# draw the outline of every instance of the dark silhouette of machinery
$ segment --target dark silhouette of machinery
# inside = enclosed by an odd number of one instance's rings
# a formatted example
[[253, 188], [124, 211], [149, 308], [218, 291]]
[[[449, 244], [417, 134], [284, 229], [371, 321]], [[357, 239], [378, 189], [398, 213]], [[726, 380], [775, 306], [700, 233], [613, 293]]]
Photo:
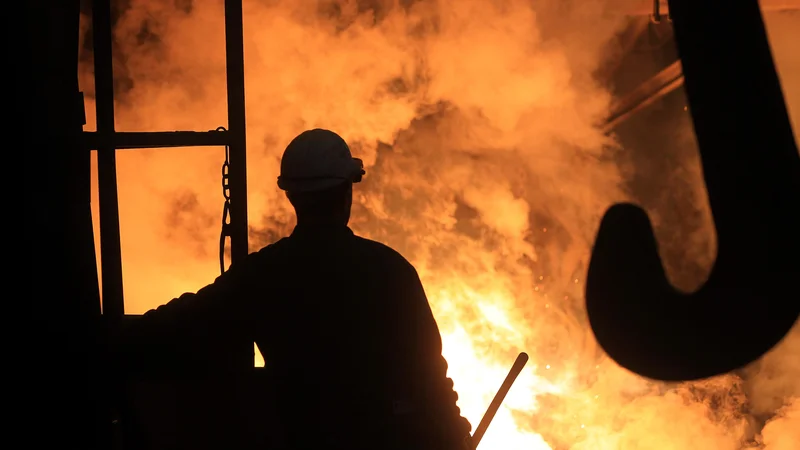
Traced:
[[[92, 5], [98, 131], [84, 132], [83, 99], [77, 84], [77, 42], [80, 1], [24, 2], [23, 57], [14, 68], [21, 84], [17, 113], [25, 128], [23, 146], [25, 189], [24, 263], [17, 265], [29, 282], [22, 288], [33, 311], [20, 358], [20, 379], [32, 386], [14, 390], [15, 417], [27, 426], [19, 428], [30, 445], [105, 449], [125, 441], [126, 447], [137, 447], [135, 422], [118, 420], [132, 404], [161, 414], [166, 424], [196, 431], [212, 424], [223, 431], [204, 435], [195, 442], [176, 441], [181, 433], [172, 429], [174, 448], [245, 448], [269, 445], [269, 393], [253, 365], [252, 347], [186, 370], [178, 384], [170, 374], [151, 373], [147, 381], [132, 385], [108, 371], [103, 358], [106, 331], [127, 318], [124, 314], [114, 151], [126, 148], [215, 145], [229, 148], [225, 171], [226, 209], [230, 214], [221, 237], [230, 236], [233, 261], [247, 254], [247, 220], [242, 19], [241, 0], [225, 0], [229, 122], [224, 129], [206, 132], [115, 133], [111, 41], [111, 1], [93, 0]], [[668, 4], [680, 57], [680, 66], [671, 66], [620, 102], [608, 125], [610, 129], [683, 81], [691, 110], [719, 239], [719, 255], [709, 281], [697, 294], [679, 295], [665, 279], [647, 216], [634, 205], [618, 205], [608, 210], [598, 234], [587, 282], [587, 305], [591, 324], [601, 346], [620, 364], [644, 376], [666, 380], [687, 380], [727, 372], [759, 358], [784, 336], [800, 314], [800, 300], [792, 283], [800, 272], [800, 214], [800, 161], [756, 0], [726, 1], [724, 17], [717, 8], [719, 3], [672, 0]], [[89, 151], [98, 151], [103, 304], [101, 314], [89, 200]], [[223, 376], [213, 370], [221, 365], [238, 369]], [[656, 16], [665, 14], [663, 2], [657, 2]], [[164, 408], [165, 401], [180, 405], [179, 409]]]

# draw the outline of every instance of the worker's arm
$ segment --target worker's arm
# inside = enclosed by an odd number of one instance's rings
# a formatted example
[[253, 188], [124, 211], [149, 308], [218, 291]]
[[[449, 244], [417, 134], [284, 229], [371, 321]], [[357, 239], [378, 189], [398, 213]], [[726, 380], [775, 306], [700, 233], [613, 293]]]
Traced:
[[401, 345], [401, 352], [409, 357], [411, 362], [408, 369], [412, 372], [406, 375], [413, 379], [419, 380], [419, 384], [414, 387], [416, 400], [423, 404], [425, 419], [433, 427], [444, 434], [445, 441], [459, 441], [469, 436], [471, 426], [467, 419], [461, 416], [460, 409], [457, 405], [458, 395], [454, 388], [454, 381], [447, 376], [448, 364], [442, 353], [442, 342], [440, 332], [431, 309], [421, 281], [415, 269], [408, 264], [402, 284], [397, 288], [404, 313], [398, 314], [406, 327], [405, 336]]
[[166, 371], [174, 370], [227, 369], [246, 352], [252, 355], [253, 341], [250, 331], [250, 300], [252, 294], [251, 272], [262, 257], [255, 254], [234, 265], [212, 283], [193, 293], [186, 293], [138, 318], [133, 318], [118, 330], [113, 341], [112, 355], [125, 370]]

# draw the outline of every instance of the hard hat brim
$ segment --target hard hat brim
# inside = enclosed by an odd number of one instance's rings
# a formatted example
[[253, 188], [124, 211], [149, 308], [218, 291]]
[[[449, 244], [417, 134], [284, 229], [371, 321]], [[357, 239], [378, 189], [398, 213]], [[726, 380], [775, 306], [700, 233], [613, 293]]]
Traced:
[[310, 192], [328, 189], [347, 182], [356, 183], [361, 182], [362, 177], [365, 173], [362, 160], [358, 158], [351, 158], [349, 167], [342, 166], [338, 168], [341, 174], [334, 175], [332, 174], [318, 177], [302, 178], [293, 178], [282, 175], [278, 177], [278, 187], [284, 191], [297, 192]]
[[278, 184], [279, 188], [285, 191], [299, 193], [319, 191], [328, 189], [346, 183], [348, 180], [340, 178], [323, 178], [325, 179], [306, 180], [279, 179]]

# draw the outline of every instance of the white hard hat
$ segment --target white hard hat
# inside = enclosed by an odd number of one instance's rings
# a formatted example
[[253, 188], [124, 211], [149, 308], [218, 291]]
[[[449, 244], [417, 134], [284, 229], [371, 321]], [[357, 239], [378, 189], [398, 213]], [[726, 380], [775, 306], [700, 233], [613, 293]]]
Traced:
[[332, 131], [321, 129], [312, 129], [302, 133], [292, 140], [284, 151], [281, 162], [281, 172], [278, 178], [278, 185], [280, 189], [293, 192], [306, 192], [327, 189], [345, 182], [357, 183], [365, 173], [363, 169], [363, 163], [360, 159], [352, 157], [350, 150], [344, 139]]

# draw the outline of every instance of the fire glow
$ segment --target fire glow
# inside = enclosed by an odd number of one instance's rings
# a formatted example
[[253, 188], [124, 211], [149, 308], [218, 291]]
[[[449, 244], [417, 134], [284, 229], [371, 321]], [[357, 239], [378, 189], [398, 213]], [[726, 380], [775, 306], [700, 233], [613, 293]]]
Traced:
[[[598, 220], [608, 204], [628, 198], [623, 187], [627, 168], [607, 156], [619, 146], [597, 126], [607, 113], [613, 95], [591, 76], [609, 54], [608, 43], [624, 24], [623, 16], [604, 14], [610, 0], [577, 2], [574, 8], [555, 0], [375, 1], [372, 9], [357, 1], [244, 1], [251, 250], [264, 245], [292, 230], [291, 208], [275, 185], [279, 157], [286, 143], [303, 128], [326, 127], [341, 133], [367, 165], [368, 176], [356, 191], [352, 228], [358, 233], [394, 246], [418, 267], [443, 335], [445, 350], [464, 414], [475, 426], [519, 351], [532, 355], [481, 444], [481, 448], [606, 450], [743, 449], [791, 450], [800, 439], [800, 363], [789, 357], [800, 349], [797, 331], [754, 368], [702, 382], [668, 385], [647, 381], [622, 370], [604, 357], [589, 331], [582, 308], [582, 278]], [[123, 263], [127, 313], [140, 313], [208, 283], [217, 275], [217, 244], [222, 204], [219, 175], [223, 151], [215, 148], [128, 151], [118, 155]], [[119, 100], [118, 131], [210, 130], [225, 124], [225, 72], [221, 1], [173, 2], [133, 0], [116, 25]], [[790, 106], [800, 105], [797, 56], [782, 74]], [[796, 37], [800, 16], [775, 21], [773, 36]], [[80, 73], [83, 91], [91, 93], [90, 63]], [[688, 161], [698, 192], [703, 192], [697, 161]], [[699, 211], [707, 215], [705, 200], [689, 199]]]

